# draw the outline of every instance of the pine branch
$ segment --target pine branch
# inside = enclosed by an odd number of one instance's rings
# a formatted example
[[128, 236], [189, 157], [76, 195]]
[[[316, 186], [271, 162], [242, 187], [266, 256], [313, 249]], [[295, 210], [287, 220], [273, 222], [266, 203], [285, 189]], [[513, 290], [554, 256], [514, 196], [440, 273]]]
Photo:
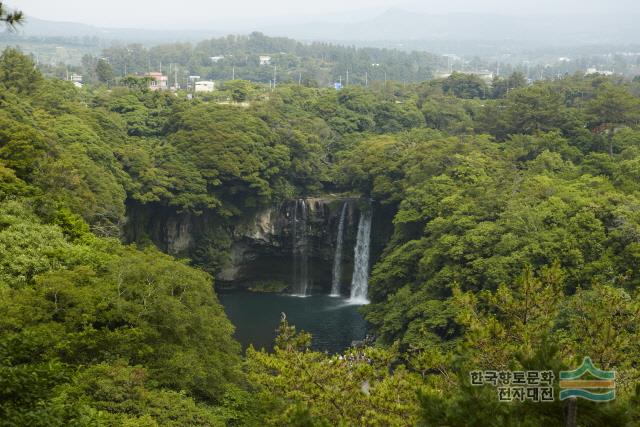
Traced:
[[20, 25], [24, 23], [24, 15], [22, 11], [15, 10], [11, 12], [7, 11], [5, 6], [0, 1], [0, 21], [5, 23], [9, 29], [15, 29], [16, 25]]

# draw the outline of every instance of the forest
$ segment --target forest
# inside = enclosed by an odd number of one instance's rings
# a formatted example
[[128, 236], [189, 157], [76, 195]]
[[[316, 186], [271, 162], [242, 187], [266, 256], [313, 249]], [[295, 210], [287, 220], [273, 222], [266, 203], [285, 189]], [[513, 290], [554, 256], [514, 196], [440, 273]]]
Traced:
[[[220, 81], [236, 78], [269, 84], [274, 79], [274, 65], [276, 69], [276, 80], [283, 83], [302, 82], [307, 86], [324, 86], [340, 81], [364, 85], [368, 82], [389, 80], [415, 82], [427, 80], [439, 68], [446, 67], [447, 62], [444, 57], [424, 52], [404, 52], [393, 49], [345, 46], [322, 42], [303, 43], [286, 37], [269, 37], [257, 31], [247, 35], [232, 35], [204, 40], [194, 44], [187, 42], [162, 44], [147, 46], [139, 43], [115, 44], [82, 56], [81, 64], [69, 67], [65, 64], [45, 66], [47, 73], [61, 77], [70, 69], [80, 73], [89, 81], [114, 84], [121, 78], [134, 73], [143, 73], [156, 70], [167, 71], [172, 83], [176, 79], [179, 85], [186, 85], [189, 75], [198, 75], [204, 79]], [[99, 62], [109, 63], [109, 71], [106, 75], [95, 69]], [[268, 63], [260, 64], [260, 56], [269, 57]]]
[[[340, 90], [284, 81], [273, 91], [258, 83], [234, 79], [223, 88], [232, 100], [178, 96], [168, 91], [149, 91], [145, 84], [75, 86], [69, 82], [43, 76], [30, 57], [8, 48], [0, 57], [0, 426], [565, 426], [565, 402], [498, 402], [495, 387], [471, 387], [468, 377], [473, 370], [569, 370], [589, 355], [600, 369], [616, 371], [616, 400], [606, 403], [578, 401], [579, 426], [638, 426], [640, 420], [640, 80], [580, 74], [530, 84], [518, 73], [487, 84], [475, 76], [455, 73], [444, 79], [350, 85]], [[283, 319], [273, 349], [241, 348], [216, 294], [213, 280], [229, 253], [229, 225], [262, 207], [290, 198], [319, 195], [330, 192], [354, 193], [371, 199], [392, 213], [392, 234], [371, 272], [368, 304], [361, 309], [376, 339], [369, 345], [334, 354], [311, 349], [312, 336]], [[216, 225], [190, 256], [178, 258], [162, 253], [151, 239], [128, 239], [125, 232], [132, 205], [212, 217]], [[221, 52], [224, 40], [207, 47], [206, 55]]]

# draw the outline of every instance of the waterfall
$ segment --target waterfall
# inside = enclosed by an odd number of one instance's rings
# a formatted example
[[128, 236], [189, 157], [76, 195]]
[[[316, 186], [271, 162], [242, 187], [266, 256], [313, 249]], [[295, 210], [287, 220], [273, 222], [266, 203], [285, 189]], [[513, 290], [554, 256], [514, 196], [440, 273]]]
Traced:
[[352, 278], [350, 301], [353, 303], [366, 304], [369, 302], [367, 298], [368, 290], [369, 266], [370, 243], [372, 216], [372, 212], [370, 211], [361, 211], [358, 227], [354, 258], [354, 270]]
[[[293, 285], [294, 295], [299, 296], [307, 296], [307, 291], [309, 278], [308, 273], [309, 249], [307, 220], [308, 218], [308, 208], [306, 199], [296, 200], [294, 207], [293, 220], [293, 242], [292, 246], [293, 258]], [[297, 214], [300, 209], [300, 215]]]
[[341, 212], [338, 228], [336, 242], [336, 247], [333, 264], [331, 296], [336, 297], [340, 296], [340, 292], [342, 271], [342, 257], [343, 245], [344, 225], [347, 208], [347, 202], [344, 202]]

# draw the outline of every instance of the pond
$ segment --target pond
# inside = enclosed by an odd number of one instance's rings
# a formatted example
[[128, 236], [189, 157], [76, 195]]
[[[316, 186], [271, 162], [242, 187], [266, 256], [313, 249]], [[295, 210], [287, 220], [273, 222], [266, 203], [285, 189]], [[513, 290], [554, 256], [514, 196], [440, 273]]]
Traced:
[[362, 340], [367, 332], [367, 324], [358, 310], [360, 305], [350, 304], [346, 298], [319, 295], [304, 297], [298, 297], [280, 294], [245, 292], [219, 293], [219, 298], [229, 318], [236, 328], [235, 337], [245, 349], [251, 344], [257, 349], [262, 348], [271, 349], [282, 312], [286, 313], [288, 322], [299, 330], [303, 330], [312, 334], [312, 348], [316, 350], [338, 353], [349, 347], [354, 340]]

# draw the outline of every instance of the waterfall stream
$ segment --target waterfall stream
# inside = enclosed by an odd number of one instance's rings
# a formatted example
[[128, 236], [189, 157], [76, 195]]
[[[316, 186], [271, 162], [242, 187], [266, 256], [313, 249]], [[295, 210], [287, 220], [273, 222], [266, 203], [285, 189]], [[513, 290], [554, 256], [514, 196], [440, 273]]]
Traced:
[[369, 302], [367, 298], [368, 290], [369, 266], [370, 242], [372, 218], [372, 211], [361, 211], [358, 227], [357, 236], [357, 241], [355, 246], [354, 261], [354, 269], [351, 286], [350, 302], [356, 304], [368, 304]]
[[344, 202], [341, 212], [338, 227], [336, 242], [336, 247], [333, 264], [332, 275], [332, 287], [330, 296], [336, 297], [340, 296], [342, 272], [342, 259], [344, 232], [344, 226], [347, 209], [347, 202]]
[[303, 297], [307, 295], [307, 291], [309, 279], [309, 270], [308, 266], [309, 262], [309, 249], [307, 219], [308, 221], [308, 211], [307, 200], [300, 199], [295, 202], [293, 217], [293, 243], [292, 247], [293, 255], [293, 285], [294, 295]]

